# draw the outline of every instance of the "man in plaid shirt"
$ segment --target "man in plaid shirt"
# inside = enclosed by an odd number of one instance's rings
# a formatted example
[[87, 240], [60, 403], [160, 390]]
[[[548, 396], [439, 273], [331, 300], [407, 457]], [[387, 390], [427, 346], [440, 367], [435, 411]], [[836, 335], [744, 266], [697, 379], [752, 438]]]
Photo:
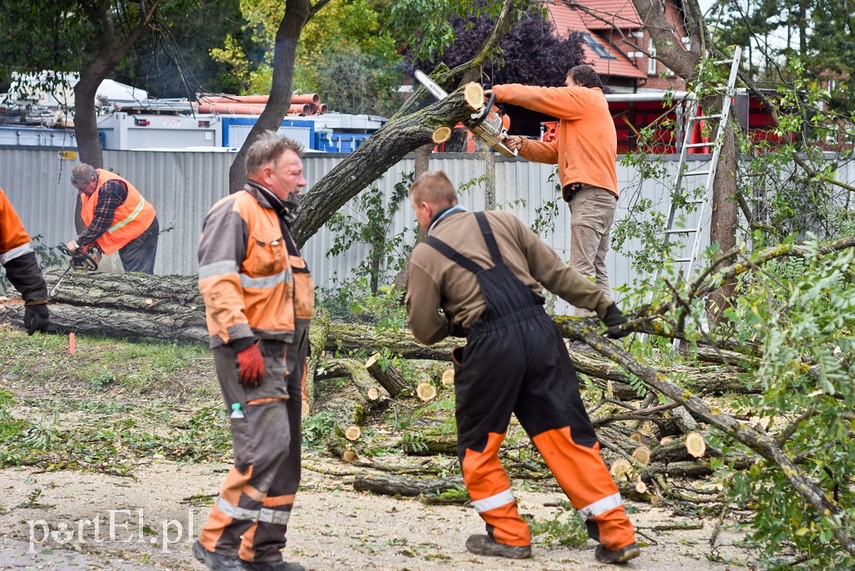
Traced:
[[82, 249], [87, 251], [96, 246], [106, 255], [118, 250], [125, 271], [152, 274], [157, 248], [159, 225], [154, 208], [146, 201], [132, 184], [116, 174], [81, 163], [72, 169], [72, 184], [80, 193], [82, 204], [81, 216], [87, 227], [75, 239], [66, 244], [71, 251]]

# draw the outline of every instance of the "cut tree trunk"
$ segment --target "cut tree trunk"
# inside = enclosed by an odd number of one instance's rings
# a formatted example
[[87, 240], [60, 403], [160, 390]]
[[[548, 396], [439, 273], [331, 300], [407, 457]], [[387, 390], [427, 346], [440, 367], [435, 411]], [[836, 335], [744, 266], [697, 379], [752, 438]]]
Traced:
[[358, 392], [368, 409], [376, 407], [389, 398], [389, 393], [377, 383], [375, 378], [371, 376], [362, 363], [355, 359], [332, 359], [325, 364], [323, 374], [318, 374], [315, 378], [320, 379], [343, 377], [348, 378]]
[[390, 363], [384, 365], [379, 362], [380, 355], [375, 353], [365, 362], [364, 367], [370, 376], [386, 389], [391, 397], [396, 398], [401, 392], [414, 388], [411, 384], [407, 382], [402, 373], [399, 369]]
[[417, 456], [426, 456], [440, 454], [444, 454], [453, 456], [457, 456], [457, 435], [455, 431], [449, 432], [440, 427], [429, 426], [426, 426], [404, 432], [401, 446], [407, 454]]
[[367, 475], [356, 475], [353, 485], [356, 491], [370, 492], [382, 495], [411, 497], [432, 494], [436, 494], [460, 488], [464, 486], [462, 477], [455, 477], [431, 479], [421, 479], [391, 475], [381, 475], [377, 476]]
[[[684, 461], [690, 461], [697, 457], [692, 454], [686, 442], [688, 436], [692, 450], [699, 451], [699, 445], [695, 443], [699, 437], [701, 442], [705, 441], [699, 433], [693, 433], [672, 440], [653, 449], [650, 460], [652, 462], [664, 462], [666, 463]], [[711, 447], [703, 446], [705, 453], [701, 454], [708, 457], [720, 457], [721, 453], [717, 450]]]

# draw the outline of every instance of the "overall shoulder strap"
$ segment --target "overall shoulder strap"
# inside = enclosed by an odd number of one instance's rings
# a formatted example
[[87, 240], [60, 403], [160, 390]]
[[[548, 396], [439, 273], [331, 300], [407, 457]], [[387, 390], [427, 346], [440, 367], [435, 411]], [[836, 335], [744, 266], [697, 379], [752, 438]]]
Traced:
[[485, 269], [461, 254], [439, 239], [429, 235], [424, 241], [424, 243], [432, 247], [451, 260], [475, 274], [479, 273]]
[[503, 259], [501, 255], [496, 241], [491, 228], [484, 212], [475, 212], [474, 214], [478, 223], [494, 264], [494, 265], [498, 265], [502, 263]]

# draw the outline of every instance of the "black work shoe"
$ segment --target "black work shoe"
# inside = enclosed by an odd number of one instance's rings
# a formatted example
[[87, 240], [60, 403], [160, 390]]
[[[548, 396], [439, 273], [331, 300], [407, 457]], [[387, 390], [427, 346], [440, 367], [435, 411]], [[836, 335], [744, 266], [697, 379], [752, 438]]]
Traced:
[[216, 571], [243, 571], [246, 569], [242, 560], [236, 557], [227, 557], [207, 550], [197, 541], [193, 544], [192, 551], [195, 558], [202, 563], [207, 566], [209, 570]]
[[243, 562], [245, 569], [253, 571], [305, 571], [305, 567], [297, 563], [291, 563], [279, 560], [281, 561], [259, 562]]
[[599, 562], [603, 563], [616, 564], [624, 563], [639, 556], [640, 554], [640, 549], [636, 543], [631, 544], [615, 551], [610, 550], [601, 544], [597, 545], [595, 549], [595, 559]]
[[531, 557], [531, 546], [512, 546], [496, 542], [491, 536], [483, 534], [476, 534], [470, 536], [467, 540], [466, 547], [469, 552], [479, 555], [503, 557], [513, 559], [525, 559]]

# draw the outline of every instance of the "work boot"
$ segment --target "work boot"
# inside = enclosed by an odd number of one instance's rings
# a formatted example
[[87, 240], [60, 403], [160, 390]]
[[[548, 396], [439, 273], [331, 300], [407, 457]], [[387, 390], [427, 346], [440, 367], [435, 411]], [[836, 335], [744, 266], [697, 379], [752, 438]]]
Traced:
[[601, 544], [597, 545], [595, 549], [595, 558], [599, 563], [620, 564], [635, 558], [640, 555], [640, 549], [636, 543], [632, 543], [622, 548], [614, 551], [610, 550]]
[[471, 536], [467, 539], [466, 546], [467, 550], [473, 554], [489, 556], [503, 557], [513, 559], [523, 559], [531, 557], [531, 546], [512, 546], [496, 542], [492, 536], [483, 534], [476, 534]]
[[281, 561], [257, 562], [243, 562], [245, 569], [253, 571], [305, 571], [305, 567], [297, 563], [291, 563], [280, 560]]
[[205, 565], [212, 571], [243, 571], [246, 569], [242, 560], [237, 557], [227, 557], [207, 550], [197, 541], [193, 544], [192, 551], [194, 557]]

